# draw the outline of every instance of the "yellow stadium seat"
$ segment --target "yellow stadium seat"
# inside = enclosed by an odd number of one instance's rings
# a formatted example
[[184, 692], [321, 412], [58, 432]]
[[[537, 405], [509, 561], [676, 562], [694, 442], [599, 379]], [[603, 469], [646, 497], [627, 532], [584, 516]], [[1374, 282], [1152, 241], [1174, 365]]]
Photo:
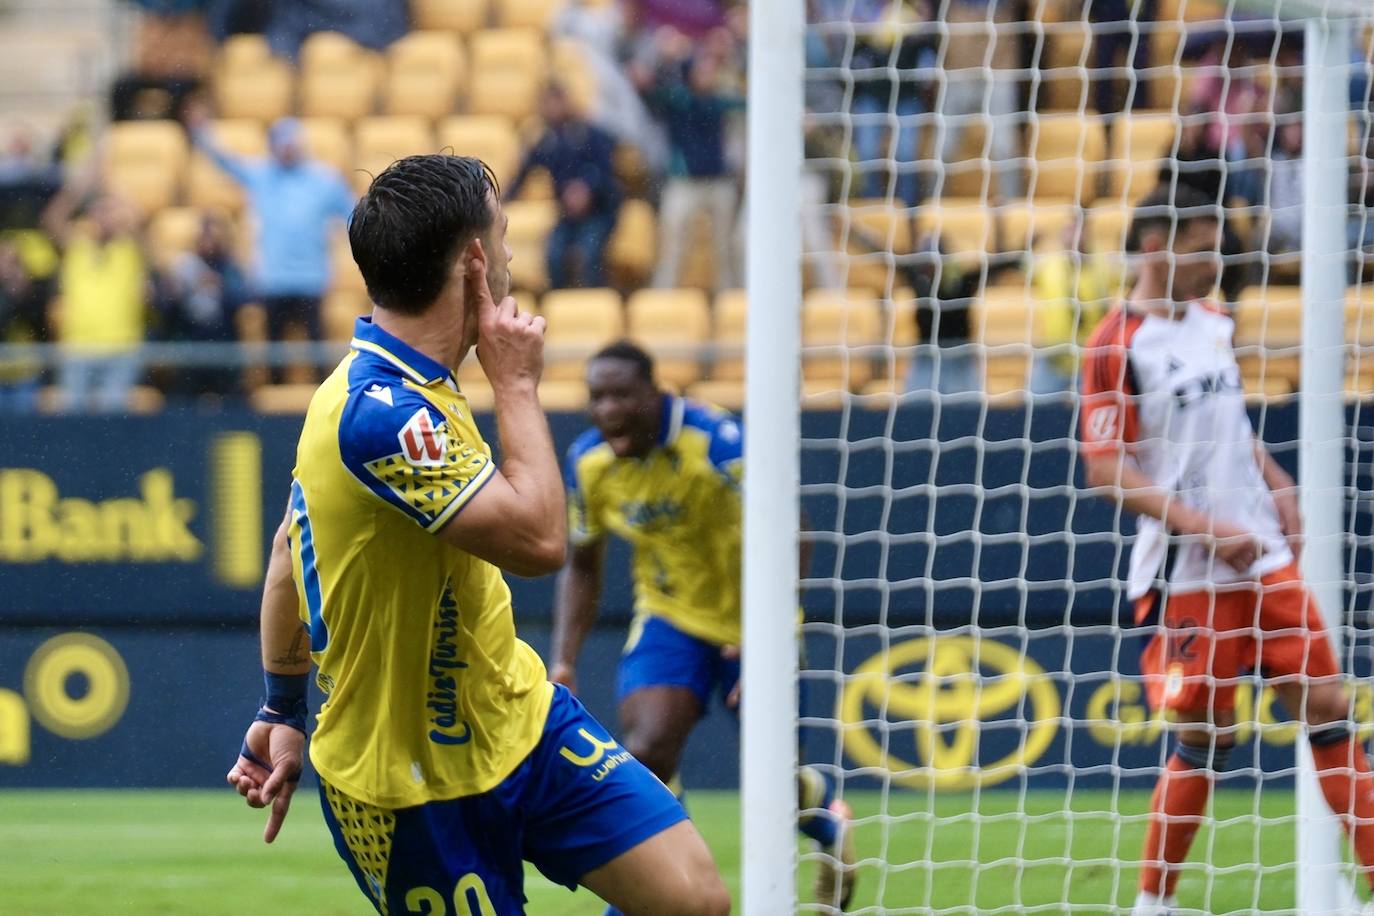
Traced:
[[1365, 357], [1369, 368], [1374, 369], [1374, 290], [1367, 285], [1348, 290], [1345, 306], [1345, 338], [1346, 342], [1368, 352]]
[[194, 249], [200, 233], [202, 213], [194, 207], [169, 207], [157, 212], [149, 222], [147, 233], [149, 250], [155, 263], [165, 269], [179, 256]]
[[591, 112], [595, 103], [597, 87], [596, 77], [587, 60], [585, 48], [578, 41], [571, 39], [557, 39], [552, 42], [552, 72], [556, 74], [559, 82], [566, 91], [575, 111], [585, 115]]
[[1091, 241], [1089, 247], [1091, 251], [1103, 253], [1125, 252], [1133, 210], [1128, 206], [1117, 204], [1107, 204], [1102, 206], [1093, 207], [1085, 211], [1085, 229]]
[[711, 375], [713, 379], [728, 381], [742, 380], [744, 376], [744, 347], [746, 338], [747, 304], [746, 292], [741, 289], [721, 291], [716, 297], [713, 309], [713, 342], [716, 348]]
[[883, 341], [883, 323], [877, 302], [871, 290], [852, 289], [848, 290], [814, 290], [806, 295], [802, 309], [802, 330], [804, 379], [818, 383], [834, 381], [846, 390], [859, 391], [872, 377], [872, 364], [879, 354], [873, 348]]
[[305, 38], [300, 47], [298, 58], [302, 72], [307, 72], [317, 67], [328, 67], [351, 63], [365, 53], [365, 49], [350, 37], [342, 33], [334, 31], [318, 31], [310, 34]]
[[415, 31], [395, 42], [386, 50], [389, 67], [385, 90], [385, 111], [390, 114], [412, 114], [437, 118], [450, 113], [461, 90], [466, 72], [463, 48], [456, 36], [446, 31]]
[[1242, 294], [1233, 316], [1236, 324], [1234, 341], [1238, 350], [1258, 348], [1267, 351], [1297, 348], [1301, 342], [1301, 325], [1302, 305], [1301, 290], [1297, 287], [1269, 286], [1265, 287], [1252, 287]]
[[1105, 133], [1102, 117], [1073, 114], [1045, 114], [1034, 120], [1027, 137], [1027, 154], [1032, 160], [1027, 195], [1037, 200], [1058, 199], [1088, 203], [1094, 198], [1098, 164], [1105, 156]]
[[216, 76], [214, 93], [217, 111], [222, 118], [253, 118], [267, 123], [291, 112], [294, 88], [292, 69], [285, 62], [270, 57], [250, 64], [222, 70]]
[[986, 132], [982, 123], [971, 123], [966, 126], [961, 141], [961, 147], [954, 160], [948, 163], [942, 163], [937, 153], [933, 153], [931, 163], [937, 170], [937, 183], [933, 189], [933, 202], [940, 202], [949, 197], [982, 198], [988, 185], [990, 161], [986, 157], [984, 151]]
[[918, 211], [917, 220], [918, 234], [922, 238], [933, 235], [938, 236], [946, 252], [964, 254], [980, 254], [992, 248], [994, 237], [990, 211], [983, 203], [974, 201], [964, 202], [949, 201], [941, 205], [927, 205]]
[[553, 381], [582, 379], [586, 359], [597, 349], [621, 337], [624, 332], [624, 316], [619, 293], [610, 289], [552, 290], [544, 296], [541, 305], [541, 313], [547, 321], [546, 346], [550, 358], [546, 365], [545, 378]]
[[350, 245], [346, 232], [340, 230], [331, 234], [330, 243], [331, 271], [331, 288], [366, 293], [365, 282], [352, 256]]
[[489, 0], [411, 0], [410, 6], [413, 23], [416, 28], [427, 30], [445, 30], [465, 35], [475, 32], [487, 25]]
[[542, 78], [534, 73], [521, 70], [509, 69], [473, 70], [468, 97], [468, 111], [474, 115], [501, 115], [516, 121], [521, 121], [537, 113], [543, 85]]
[[1074, 217], [1077, 207], [1073, 204], [1046, 203], [1036, 204], [1029, 202], [1005, 205], [1001, 212], [1004, 244], [1009, 251], [1027, 251], [1059, 248], [1066, 228]]
[[893, 205], [882, 199], [860, 199], [852, 202], [844, 212], [851, 237], [859, 235], [861, 249], [883, 252], [899, 255], [909, 253], [913, 245], [913, 210]]
[[[193, 207], [220, 208], [236, 213], [244, 203], [240, 187], [202, 152], [195, 152], [191, 157], [187, 178], [187, 200]], [[268, 149], [266, 131], [260, 122], [251, 119], [217, 120], [209, 131], [216, 145], [227, 152], [243, 156], [261, 157], [267, 155]]]
[[742, 380], [732, 379], [713, 379], [699, 381], [689, 387], [686, 391], [687, 396], [695, 400], [733, 412], [741, 412], [744, 407], [744, 386]]
[[1161, 158], [1172, 154], [1178, 127], [1176, 118], [1171, 114], [1137, 115], [1118, 117], [1112, 130], [1109, 159], [1111, 181], [1107, 192], [1113, 200], [1128, 204], [1135, 204], [1156, 185]]
[[546, 378], [542, 380], [539, 386], [540, 405], [547, 411], [580, 412], [586, 408], [588, 401], [588, 391], [585, 381], [580, 378], [563, 380]]
[[556, 205], [551, 201], [519, 201], [507, 201], [502, 207], [509, 220], [506, 237], [513, 256], [510, 267], [513, 282], [516, 288], [541, 293], [548, 287], [545, 242], [558, 217]]
[[488, 29], [473, 36], [470, 47], [469, 112], [473, 114], [504, 114], [518, 121], [535, 113], [548, 69], [548, 53], [543, 36], [538, 30], [527, 28]]
[[273, 415], [296, 415], [305, 413], [318, 387], [316, 384], [294, 383], [296, 384], [275, 384], [263, 385], [253, 390], [249, 397], [249, 403], [252, 410], [259, 413]]
[[321, 308], [322, 327], [325, 339], [331, 341], [347, 342], [353, 337], [355, 319], [371, 312], [372, 306], [365, 293], [354, 289], [341, 288], [332, 290], [325, 297]]
[[1034, 312], [1024, 291], [1013, 289], [988, 291], [974, 307], [971, 323], [972, 341], [983, 347], [988, 394], [997, 395], [1028, 388], [1028, 374], [1036, 333]]
[[302, 72], [300, 88], [300, 113], [307, 117], [336, 117], [352, 121], [370, 114], [374, 110], [377, 93], [376, 69], [357, 58], [341, 61], [331, 60]]
[[521, 154], [519, 139], [509, 119], [495, 115], [475, 116], [449, 116], [439, 124], [437, 140], [440, 149], [451, 149], [454, 154], [479, 158], [491, 167], [499, 183], [504, 187], [514, 176], [519, 167]]
[[372, 179], [393, 162], [407, 156], [434, 153], [436, 148], [429, 121], [417, 116], [377, 116], [361, 119], [355, 123], [354, 133], [355, 145], [355, 167], [360, 170], [352, 176], [354, 185], [360, 192], [364, 191]]
[[332, 166], [348, 179], [353, 169], [353, 155], [351, 139], [343, 121], [337, 118], [301, 118], [304, 135], [304, 142], [309, 157]]
[[564, 0], [497, 0], [497, 21], [503, 27], [527, 27], [542, 30], [547, 29], [556, 11], [564, 4]]
[[615, 229], [608, 244], [606, 257], [608, 265], [619, 275], [630, 281], [628, 285], [637, 285], [647, 279], [657, 263], [657, 217], [652, 207], [646, 200], [630, 199], [622, 203]]
[[701, 350], [710, 338], [710, 311], [705, 293], [695, 289], [645, 289], [634, 293], [626, 303], [628, 336], [654, 354], [658, 379], [680, 390], [701, 378]]
[[109, 189], [127, 200], [147, 215], [172, 204], [176, 199], [185, 172], [188, 153], [187, 137], [180, 124], [173, 120], [116, 122], [108, 130], [104, 161], [104, 174]]
[[270, 47], [262, 34], [238, 34], [230, 36], [220, 45], [218, 53], [218, 66], [223, 69], [232, 69], [248, 66], [253, 66], [271, 57]]
[[472, 72], [474, 76], [485, 70], [519, 70], [543, 75], [548, 65], [548, 52], [543, 34], [539, 30], [531, 28], [501, 28], [485, 30], [473, 36], [470, 45]]

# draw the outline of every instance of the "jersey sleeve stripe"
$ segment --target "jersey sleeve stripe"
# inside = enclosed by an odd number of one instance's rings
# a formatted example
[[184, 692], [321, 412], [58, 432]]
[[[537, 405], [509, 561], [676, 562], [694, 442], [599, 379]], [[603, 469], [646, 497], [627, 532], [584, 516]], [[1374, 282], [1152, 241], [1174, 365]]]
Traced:
[[459, 491], [450, 502], [427, 528], [430, 533], [439, 531], [444, 525], [460, 512], [485, 485], [495, 473], [495, 464], [488, 460], [481, 469], [468, 484]]

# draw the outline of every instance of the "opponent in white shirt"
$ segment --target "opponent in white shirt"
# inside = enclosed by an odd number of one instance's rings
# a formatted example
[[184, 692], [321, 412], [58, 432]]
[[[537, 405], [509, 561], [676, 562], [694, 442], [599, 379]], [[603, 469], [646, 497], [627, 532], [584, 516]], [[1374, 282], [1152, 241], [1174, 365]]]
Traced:
[[1158, 622], [1142, 661], [1147, 694], [1155, 709], [1167, 709], [1178, 724], [1178, 744], [1154, 792], [1135, 914], [1171, 913], [1179, 870], [1205, 811], [1214, 773], [1223, 770], [1234, 742], [1235, 688], [1242, 670], [1261, 670], [1288, 709], [1304, 719], [1326, 801], [1345, 817], [1358, 859], [1374, 877], [1374, 777], [1367, 757], [1350, 732], [1348, 696], [1318, 610], [1295, 565], [1302, 531], [1295, 484], [1257, 439], [1247, 413], [1239, 368], [1232, 347], [1233, 321], [1208, 300], [1219, 274], [1220, 224], [1215, 202], [1187, 188], [1160, 187], [1139, 205], [1131, 231], [1138, 272], [1128, 300], [1108, 313], [1087, 344], [1083, 372], [1080, 430], [1087, 485], [1139, 516], [1137, 539], [1132, 549], [1127, 595], [1136, 602], [1137, 623]]

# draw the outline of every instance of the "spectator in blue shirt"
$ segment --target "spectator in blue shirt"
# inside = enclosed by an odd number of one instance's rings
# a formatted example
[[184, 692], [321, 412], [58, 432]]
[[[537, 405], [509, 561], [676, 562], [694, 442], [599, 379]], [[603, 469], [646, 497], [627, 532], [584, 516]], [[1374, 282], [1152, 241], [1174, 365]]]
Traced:
[[257, 226], [252, 281], [267, 315], [269, 336], [274, 340], [320, 339], [320, 303], [330, 281], [330, 231], [335, 223], [347, 223], [356, 198], [338, 171], [305, 157], [303, 130], [298, 120], [281, 118], [269, 128], [270, 158], [258, 159], [231, 155], [216, 146], [203, 109], [188, 109], [187, 120], [196, 143], [213, 161], [244, 189]]
[[652, 283], [660, 288], [677, 286], [693, 219], [699, 209], [705, 209], [711, 220], [710, 234], [715, 248], [717, 290], [740, 286], [736, 266], [735, 223], [740, 190], [727, 162], [725, 148], [727, 120], [731, 112], [742, 109], [745, 101], [722, 85], [731, 48], [728, 33], [717, 31], [711, 40], [702, 43], [689, 61], [662, 55], [657, 73], [637, 75], [644, 88], [645, 102], [666, 128], [670, 141], [669, 173], [660, 204], [660, 258]]
[[622, 192], [612, 166], [616, 142], [611, 134], [594, 126], [576, 114], [564, 89], [556, 84], [547, 88], [541, 105], [546, 132], [528, 154], [505, 194], [509, 199], [517, 196], [525, 180], [535, 168], [545, 168], [551, 177], [559, 207], [559, 218], [546, 243], [548, 277], [551, 288], [606, 286], [604, 252], [616, 222]]

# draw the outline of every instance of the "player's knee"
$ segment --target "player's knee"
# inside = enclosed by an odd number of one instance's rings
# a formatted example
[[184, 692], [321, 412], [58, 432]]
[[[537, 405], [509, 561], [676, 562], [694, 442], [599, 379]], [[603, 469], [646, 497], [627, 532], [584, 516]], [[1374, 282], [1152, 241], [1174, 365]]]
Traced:
[[1336, 723], [1342, 723], [1349, 717], [1349, 698], [1344, 688], [1338, 684], [1311, 685], [1305, 704], [1305, 718], [1310, 728]]
[[1228, 734], [1216, 735], [1212, 741], [1205, 743], [1193, 743], [1186, 740], [1181, 740], [1174, 755], [1183, 763], [1197, 770], [1209, 770], [1220, 773], [1227, 769], [1234, 746], [1234, 737]]
[[651, 735], [641, 735], [631, 734], [625, 741], [626, 749], [640, 762], [662, 781], [666, 783], [675, 776], [678, 762], [678, 756], [671, 744]]
[[728, 916], [732, 905], [730, 896], [718, 874], [713, 867], [701, 872], [693, 881], [694, 889], [682, 908], [674, 911], [682, 916]]

